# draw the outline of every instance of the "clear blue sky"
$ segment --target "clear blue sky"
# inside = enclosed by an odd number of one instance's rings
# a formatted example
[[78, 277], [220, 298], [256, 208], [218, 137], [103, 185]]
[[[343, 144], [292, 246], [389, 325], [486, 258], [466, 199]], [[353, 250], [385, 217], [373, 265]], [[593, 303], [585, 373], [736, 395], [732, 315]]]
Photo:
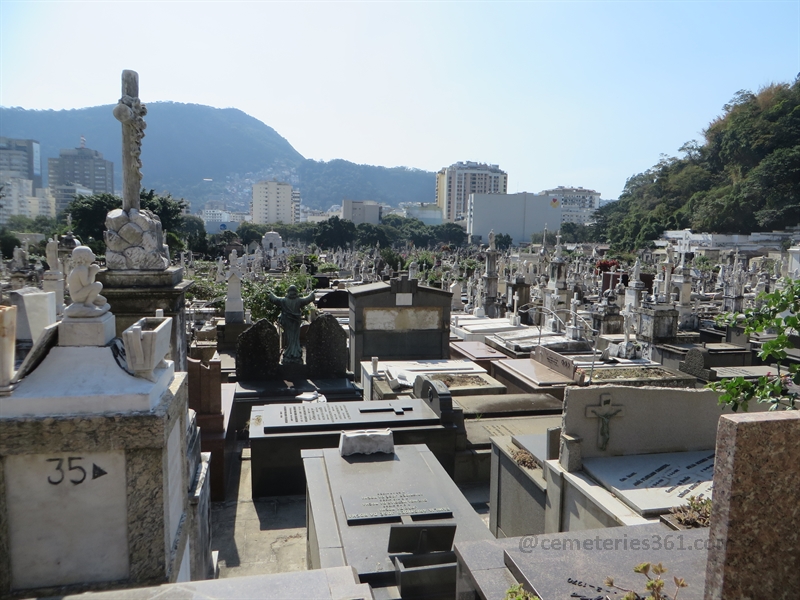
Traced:
[[117, 102], [121, 70], [138, 70], [143, 102], [172, 101], [238, 108], [270, 125], [306, 157], [326, 160], [341, 158], [360, 163], [436, 170], [459, 160], [473, 160], [498, 164], [509, 174], [509, 191], [538, 191], [558, 185], [584, 186], [601, 191], [604, 198], [617, 198], [627, 178], [656, 164], [661, 153], [676, 155], [684, 141], [701, 138], [703, 130], [738, 90], [794, 80], [800, 70], [800, 1], [718, 2], [236, 2], [0, 1], [0, 105], [38, 109], [78, 108]]

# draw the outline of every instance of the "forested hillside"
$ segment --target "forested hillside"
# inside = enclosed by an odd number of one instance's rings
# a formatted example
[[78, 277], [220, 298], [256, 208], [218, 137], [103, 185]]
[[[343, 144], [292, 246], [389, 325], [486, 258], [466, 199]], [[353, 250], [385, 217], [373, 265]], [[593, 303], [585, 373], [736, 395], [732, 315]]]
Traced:
[[[196, 211], [209, 199], [230, 201], [230, 209], [245, 208], [249, 202], [252, 180], [276, 177], [300, 188], [304, 204], [321, 209], [341, 203], [344, 198], [377, 200], [395, 205], [400, 202], [432, 202], [434, 197], [435, 175], [429, 172], [401, 167], [390, 168], [356, 164], [343, 160], [324, 162], [307, 160], [271, 127], [237, 109], [219, 109], [202, 105], [165, 102], [148, 103], [147, 126], [142, 152], [143, 187], [185, 198]], [[86, 138], [86, 146], [99, 151], [115, 165], [116, 188], [121, 189], [121, 128], [112, 113], [113, 104], [74, 110], [28, 110], [20, 108], [0, 108], [0, 136], [40, 141], [44, 170], [49, 157], [58, 157], [60, 149], [79, 147], [81, 136]]]
[[629, 179], [619, 200], [600, 209], [594, 231], [596, 238], [611, 242], [613, 251], [630, 251], [646, 245], [667, 229], [691, 228], [696, 231], [720, 233], [751, 233], [800, 224], [800, 77], [792, 84], [772, 84], [755, 93], [739, 91], [730, 103], [725, 105], [723, 115], [712, 121], [705, 131], [703, 143], [688, 142], [681, 149], [682, 157], [665, 157], [650, 169]]

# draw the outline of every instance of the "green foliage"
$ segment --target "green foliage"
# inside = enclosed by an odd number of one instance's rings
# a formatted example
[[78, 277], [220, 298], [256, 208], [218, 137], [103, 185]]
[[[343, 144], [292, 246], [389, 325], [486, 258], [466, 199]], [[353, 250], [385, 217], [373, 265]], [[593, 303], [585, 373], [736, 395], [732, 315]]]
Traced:
[[322, 274], [323, 273], [338, 273], [339, 269], [335, 263], [323, 262], [318, 265], [317, 271]]
[[[642, 563], [633, 568], [633, 572], [644, 575], [646, 579], [644, 596], [641, 595], [631, 590], [615, 585], [613, 578], [607, 577], [605, 581], [606, 586], [626, 592], [622, 600], [643, 600], [650, 597], [654, 600], [676, 600], [680, 589], [689, 586], [683, 578], [673, 577], [673, 582], [675, 586], [675, 591], [672, 596], [664, 592], [666, 581], [661, 577], [668, 571], [660, 562], [656, 565], [651, 565], [651, 563]], [[653, 573], [654, 577], [650, 576], [651, 568]]]
[[696, 230], [723, 233], [748, 233], [797, 224], [800, 220], [800, 79], [791, 84], [774, 84], [761, 89], [757, 95], [741, 90], [724, 108], [725, 114], [712, 122], [704, 132], [704, 143], [688, 142], [681, 148], [684, 158], [662, 156], [658, 164], [628, 180], [619, 201], [597, 210], [593, 241], [610, 241], [613, 251], [629, 251], [646, 246], [666, 229], [692, 228]]
[[534, 595], [523, 588], [522, 584], [516, 584], [511, 587], [507, 590], [505, 595], [504, 600], [539, 600], [538, 596]]
[[356, 239], [358, 246], [362, 247], [375, 248], [379, 243], [381, 247], [389, 246], [389, 240], [383, 227], [368, 223], [361, 223], [356, 226]]
[[671, 508], [671, 513], [680, 524], [689, 528], [696, 528], [709, 527], [710, 523], [712, 504], [711, 498], [699, 498], [695, 496], [688, 496], [686, 505]]
[[[306, 289], [313, 287], [317, 281], [312, 276], [303, 274], [298, 271], [294, 271], [286, 274], [280, 279], [270, 278], [265, 282], [246, 280], [242, 280], [242, 295], [245, 308], [251, 311], [252, 320], [266, 319], [275, 324], [280, 313], [280, 308], [269, 300], [269, 291], [278, 296], [284, 296], [290, 285], [295, 285], [302, 295]], [[312, 308], [308, 304], [303, 310], [306, 315]]]
[[511, 247], [513, 242], [512, 238], [509, 234], [497, 233], [495, 239], [495, 247], [499, 250], [506, 250]]
[[734, 412], [741, 408], [747, 412], [750, 400], [768, 403], [770, 410], [785, 409], [796, 409], [800, 400], [800, 365], [793, 363], [787, 369], [782, 367], [788, 356], [787, 349], [796, 348], [800, 328], [800, 280], [785, 280], [784, 288], [759, 296], [760, 306], [746, 311], [743, 315], [728, 314], [720, 316], [717, 324], [743, 326], [747, 334], [766, 331], [774, 333], [775, 337], [762, 342], [759, 357], [764, 361], [776, 361], [776, 371], [761, 377], [756, 381], [749, 381], [739, 377], [708, 383], [707, 388], [722, 392], [719, 401], [721, 405], [730, 405]]
[[178, 253], [185, 250], [186, 246], [179, 236], [171, 231], [168, 231], [165, 237], [165, 240], [169, 248], [171, 257], [176, 257]]
[[256, 242], [260, 243], [265, 233], [270, 230], [269, 225], [263, 224], [257, 224], [250, 222], [241, 222], [237, 228], [236, 233], [243, 244], [246, 246], [255, 241]]
[[334, 216], [329, 219], [318, 224], [315, 239], [316, 244], [322, 248], [335, 248], [339, 247], [344, 248], [348, 245], [355, 242], [357, 233], [355, 225], [350, 221], [341, 219], [337, 216]]
[[[102, 242], [106, 216], [111, 210], [122, 207], [122, 199], [110, 194], [102, 193], [89, 196], [78, 195], [68, 206], [66, 212], [70, 213], [73, 219], [73, 230], [84, 243], [93, 241]], [[163, 196], [155, 194], [154, 190], [147, 191], [142, 189], [140, 193], [141, 208], [149, 210], [156, 214], [162, 222], [162, 230], [169, 232], [179, 232], [183, 224], [183, 210], [187, 204], [183, 199], [176, 200], [168, 193]]]
[[10, 259], [13, 257], [13, 251], [16, 246], [21, 246], [21, 241], [15, 236], [11, 232], [7, 227], [0, 227], [0, 252], [3, 258]]
[[179, 232], [187, 236], [193, 235], [206, 237], [206, 231], [203, 219], [195, 215], [184, 215], [182, 224]]
[[57, 229], [56, 220], [44, 215], [39, 215], [32, 219], [22, 215], [11, 215], [7, 221], [6, 226], [9, 230], [21, 233], [40, 233], [50, 237]]
[[433, 226], [431, 229], [433, 237], [437, 242], [459, 246], [463, 245], [467, 237], [466, 230], [456, 223], [449, 223], [449, 222]]
[[380, 255], [384, 262], [388, 264], [392, 269], [396, 271], [400, 271], [403, 264], [403, 260], [402, 256], [391, 248], [381, 248]]

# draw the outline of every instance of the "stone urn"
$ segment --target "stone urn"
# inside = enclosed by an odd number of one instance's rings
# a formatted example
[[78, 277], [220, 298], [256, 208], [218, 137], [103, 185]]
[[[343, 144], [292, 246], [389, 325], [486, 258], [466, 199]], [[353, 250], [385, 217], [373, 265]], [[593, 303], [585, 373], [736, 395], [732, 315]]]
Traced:
[[122, 338], [125, 348], [128, 369], [137, 377], [141, 377], [153, 381], [157, 380], [153, 370], [166, 366], [163, 360], [170, 348], [172, 317], [146, 317], [139, 320], [122, 332]]

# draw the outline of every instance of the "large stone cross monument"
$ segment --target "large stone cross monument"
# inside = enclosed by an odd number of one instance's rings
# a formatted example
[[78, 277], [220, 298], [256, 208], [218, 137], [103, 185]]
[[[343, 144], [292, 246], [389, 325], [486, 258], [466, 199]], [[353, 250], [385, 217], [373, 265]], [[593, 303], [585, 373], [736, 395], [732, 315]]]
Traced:
[[157, 309], [163, 310], [165, 315], [173, 318], [172, 338], [168, 358], [175, 362], [176, 370], [186, 370], [185, 305], [185, 291], [193, 284], [193, 280], [183, 280], [183, 268], [171, 266], [160, 219], [156, 214], [140, 207], [140, 188], [142, 179], [140, 154], [144, 136], [146, 108], [139, 98], [138, 73], [126, 69], [122, 74], [122, 95], [113, 112], [114, 116], [122, 125], [123, 206], [108, 213], [105, 224], [106, 266], [97, 276], [109, 301], [115, 307], [117, 335], [143, 317], [151, 317]]
[[162, 227], [159, 217], [150, 211], [140, 209], [140, 189], [142, 177], [140, 153], [146, 125], [143, 118], [148, 111], [138, 97], [138, 75], [135, 71], [125, 70], [122, 75], [122, 95], [114, 111], [114, 117], [122, 123], [123, 203], [123, 207], [109, 212], [106, 221], [106, 263], [110, 270], [138, 270], [164, 271], [169, 265], [168, 253], [164, 244]]

